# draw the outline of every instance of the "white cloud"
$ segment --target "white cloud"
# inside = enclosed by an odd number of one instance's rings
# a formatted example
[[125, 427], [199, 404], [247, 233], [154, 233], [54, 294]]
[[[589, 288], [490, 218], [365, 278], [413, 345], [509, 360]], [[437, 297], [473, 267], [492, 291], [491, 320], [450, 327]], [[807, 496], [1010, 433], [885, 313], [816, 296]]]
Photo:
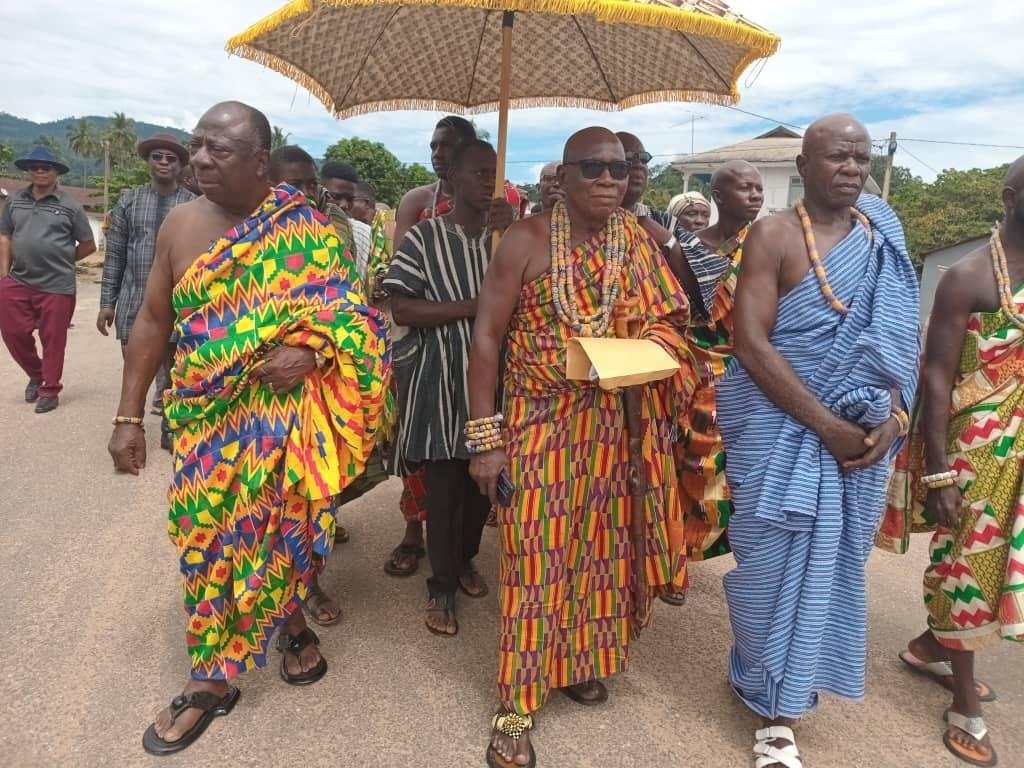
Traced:
[[[72, 13], [62, 0], [38, 0], [33, 3], [0, 3], [0, 28], [8, 32], [1, 109], [36, 120], [124, 111], [135, 118], [190, 129], [208, 105], [232, 97], [254, 104], [315, 154], [342, 137], [357, 135], [384, 142], [401, 160], [428, 163], [427, 141], [438, 113], [380, 113], [337, 122], [305, 91], [277, 73], [224, 53], [226, 39], [281, 5], [284, 0], [181, 0], [173, 4], [152, 0], [78, 0]], [[1019, 47], [1005, 42], [1008, 32], [1024, 28], [1024, 3], [1005, 0], [980, 7], [957, 0], [864, 0], [850, 7], [816, 0], [735, 0], [732, 7], [783, 37], [782, 49], [756, 76], [753, 70], [741, 77], [742, 109], [801, 125], [824, 113], [845, 109], [862, 116], [879, 140], [895, 129], [902, 136], [1024, 146], [1024, 90]], [[595, 122], [639, 134], [659, 160], [690, 150], [690, 113], [704, 117], [693, 125], [696, 151], [742, 140], [770, 128], [773, 124], [716, 106], [662, 103], [613, 114], [578, 110], [520, 110], [510, 117], [509, 174], [516, 180], [535, 181], [538, 165], [557, 155], [567, 134]], [[1010, 160], [1022, 151], [908, 143], [902, 146], [924, 161], [920, 164], [903, 151], [896, 159], [926, 178], [933, 175], [929, 168], [985, 166]], [[476, 119], [496, 140], [497, 116], [485, 115]], [[43, 58], [46, 66], [28, 65]]]

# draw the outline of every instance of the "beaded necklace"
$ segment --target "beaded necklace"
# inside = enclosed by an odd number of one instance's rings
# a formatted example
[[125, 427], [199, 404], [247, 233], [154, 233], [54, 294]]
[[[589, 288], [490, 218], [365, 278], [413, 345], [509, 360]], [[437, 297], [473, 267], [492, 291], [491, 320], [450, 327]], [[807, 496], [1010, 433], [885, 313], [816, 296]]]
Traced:
[[[813, 231], [813, 226], [802, 199], [796, 203], [795, 209], [800, 219], [804, 234], [809, 259], [818, 281], [822, 293], [831, 306], [833, 310], [843, 315], [848, 314], [849, 310], [835, 294], [828, 280], [827, 274], [817, 249]], [[863, 225], [868, 233], [869, 241], [874, 239], [869, 220], [865, 215], [852, 206], [850, 209], [852, 217]]]
[[994, 272], [998, 286], [1002, 311], [1011, 322], [1019, 328], [1024, 329], [1024, 314], [1017, 312], [1013, 297], [1011, 281], [1005, 254], [998, 228], [994, 228], [990, 243], [990, 250]]
[[621, 210], [612, 214], [602, 231], [603, 237], [602, 249], [605, 256], [605, 262], [603, 268], [601, 300], [596, 312], [581, 316], [577, 305], [573, 281], [571, 238], [571, 224], [564, 202], [558, 202], [552, 210], [550, 235], [553, 302], [559, 317], [567, 324], [577, 336], [600, 337], [606, 334], [612, 318], [612, 308], [619, 294], [621, 277], [625, 262], [627, 248], [623, 214]]

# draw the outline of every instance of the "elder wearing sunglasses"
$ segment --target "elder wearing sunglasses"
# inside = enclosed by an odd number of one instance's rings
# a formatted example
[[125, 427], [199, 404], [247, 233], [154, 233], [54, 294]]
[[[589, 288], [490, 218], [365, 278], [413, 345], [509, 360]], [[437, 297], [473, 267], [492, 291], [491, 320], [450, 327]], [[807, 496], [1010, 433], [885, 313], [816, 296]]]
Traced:
[[[688, 300], [651, 237], [621, 205], [628, 187], [629, 165], [621, 142], [605, 128], [589, 128], [569, 138], [558, 173], [563, 199], [548, 210], [513, 224], [507, 231], [488, 270], [478, 302], [468, 376], [470, 411], [466, 429], [471, 456], [470, 473], [496, 506], [501, 533], [499, 709], [486, 752], [489, 766], [533, 766], [537, 759], [530, 738], [534, 715], [554, 690], [583, 705], [600, 705], [610, 694], [601, 680], [625, 670], [629, 654], [631, 606], [621, 602], [632, 586], [628, 522], [633, 514], [644, 515], [649, 522], [647, 574], [653, 590], [670, 584], [682, 541], [672, 453], [672, 412], [684, 406], [696, 383], [681, 331], [688, 320]], [[628, 444], [621, 398], [591, 383], [566, 379], [568, 339], [581, 336], [615, 336], [611, 318], [617, 298], [634, 301], [642, 319], [641, 335], [663, 347], [682, 367], [676, 378], [648, 386], [643, 399], [650, 442], [646, 471], [652, 482], [644, 510], [631, 509]], [[496, 389], [501, 358], [505, 369], [504, 414], [497, 413]], [[570, 568], [573, 552], [587, 552]], [[673, 521], [673, 545], [669, 545], [669, 520]]]

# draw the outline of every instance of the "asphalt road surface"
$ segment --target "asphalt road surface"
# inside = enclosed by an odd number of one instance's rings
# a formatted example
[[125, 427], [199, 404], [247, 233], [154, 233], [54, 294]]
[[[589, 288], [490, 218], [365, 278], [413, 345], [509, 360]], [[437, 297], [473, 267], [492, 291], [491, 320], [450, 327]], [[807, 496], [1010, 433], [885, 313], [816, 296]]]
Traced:
[[[399, 485], [393, 480], [341, 511], [353, 541], [336, 549], [322, 583], [343, 604], [344, 620], [334, 627], [318, 629], [331, 671], [309, 688], [291, 688], [278, 678], [278, 653], [271, 652], [271, 667], [242, 677], [240, 703], [229, 717], [217, 719], [198, 742], [176, 757], [153, 759], [141, 751], [141, 733], [186, 681], [188, 666], [177, 559], [165, 532], [169, 456], [158, 449], [157, 417], [147, 417], [151, 461], [140, 477], [115, 476], [106, 448], [119, 391], [121, 363], [117, 341], [99, 336], [94, 326], [99, 290], [92, 277], [83, 277], [67, 357], [60, 409], [38, 416], [21, 400], [25, 379], [6, 351], [0, 349], [0, 560], [3, 666], [0, 694], [0, 764], [7, 766], [216, 766], [445, 766], [482, 767], [495, 700], [497, 604], [494, 594], [477, 601], [459, 596], [460, 635], [451, 639], [434, 637], [423, 626], [426, 563], [417, 575], [403, 581], [384, 575], [381, 564], [400, 536]], [[749, 767], [755, 719], [732, 695], [725, 679], [730, 633], [721, 577], [733, 565], [728, 557], [693, 566], [690, 599], [683, 609], [657, 604], [653, 625], [634, 646], [630, 671], [610, 681], [611, 698], [603, 708], [585, 708], [555, 694], [539, 716], [534, 738], [540, 766], [549, 768], [658, 766]], [[828, 698], [797, 729], [806, 768], [962, 766], [941, 744], [946, 691], [904, 670], [895, 655], [924, 625], [920, 578], [926, 562], [927, 537], [919, 537], [904, 558], [876, 551], [869, 565], [870, 641], [867, 697], [862, 703]], [[1005, 643], [979, 656], [978, 674], [998, 688], [999, 701], [987, 706], [985, 714], [1004, 768], [1024, 765], [1024, 650]], [[478, 565], [493, 584], [496, 567], [496, 534], [487, 528]]]

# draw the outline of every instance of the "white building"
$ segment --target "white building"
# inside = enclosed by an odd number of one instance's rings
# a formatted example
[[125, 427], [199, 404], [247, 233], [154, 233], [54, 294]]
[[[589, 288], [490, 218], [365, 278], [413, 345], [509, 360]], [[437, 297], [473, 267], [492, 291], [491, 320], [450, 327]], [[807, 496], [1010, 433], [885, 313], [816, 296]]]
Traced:
[[[796, 159], [801, 150], [802, 138], [799, 134], [779, 125], [773, 130], [746, 141], [691, 155], [682, 156], [673, 161], [672, 165], [682, 173], [684, 178], [684, 191], [688, 190], [692, 176], [710, 176], [720, 166], [730, 160], [739, 159], [747, 161], [757, 168], [763, 178], [765, 202], [760, 217], [790, 207], [804, 195], [803, 182], [797, 171]], [[881, 194], [877, 184], [869, 177], [865, 192]], [[717, 219], [717, 212], [712, 210], [712, 220]]]
[[942, 276], [950, 267], [963, 258], [969, 253], [985, 245], [990, 238], [990, 234], [986, 233], [923, 254], [922, 258], [923, 264], [920, 287], [920, 315], [922, 326], [926, 323], [932, 310], [935, 291], [938, 283]]

